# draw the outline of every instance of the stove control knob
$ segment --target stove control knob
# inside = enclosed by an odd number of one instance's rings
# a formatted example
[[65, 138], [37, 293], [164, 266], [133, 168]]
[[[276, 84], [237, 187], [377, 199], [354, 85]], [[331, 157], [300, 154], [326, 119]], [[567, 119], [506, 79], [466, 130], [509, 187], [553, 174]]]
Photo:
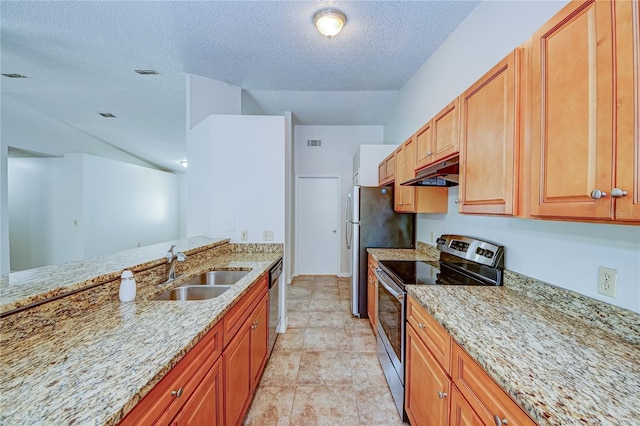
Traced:
[[476, 254], [481, 256], [485, 255], [485, 250], [479, 247], [476, 250]]
[[485, 257], [489, 258], [490, 259], [492, 258], [494, 254], [493, 252], [489, 250], [485, 250], [485, 254], [484, 252]]

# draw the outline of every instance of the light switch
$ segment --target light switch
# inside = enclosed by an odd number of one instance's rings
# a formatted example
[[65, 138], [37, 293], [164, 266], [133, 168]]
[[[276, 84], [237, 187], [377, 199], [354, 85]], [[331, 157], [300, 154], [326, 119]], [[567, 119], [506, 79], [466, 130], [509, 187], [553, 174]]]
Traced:
[[263, 231], [263, 241], [273, 241], [274, 235], [273, 236], [273, 231]]

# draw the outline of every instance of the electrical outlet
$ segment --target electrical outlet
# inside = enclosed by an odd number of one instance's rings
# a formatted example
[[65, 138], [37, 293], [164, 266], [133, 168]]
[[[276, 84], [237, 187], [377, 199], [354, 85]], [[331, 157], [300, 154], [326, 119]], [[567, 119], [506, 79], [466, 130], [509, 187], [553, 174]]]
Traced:
[[247, 241], [248, 239], [248, 231], [246, 230], [242, 230], [241, 233], [241, 241]]
[[273, 236], [273, 231], [263, 231], [263, 241], [273, 241], [274, 235]]
[[598, 280], [598, 293], [606, 295], [613, 298], [617, 298], [616, 297], [617, 270], [604, 267], [599, 267]]

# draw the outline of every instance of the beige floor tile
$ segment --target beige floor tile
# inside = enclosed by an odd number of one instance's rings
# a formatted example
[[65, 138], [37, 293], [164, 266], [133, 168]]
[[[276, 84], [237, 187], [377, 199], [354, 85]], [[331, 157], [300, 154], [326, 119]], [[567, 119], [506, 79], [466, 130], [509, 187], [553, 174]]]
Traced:
[[346, 334], [344, 328], [306, 328], [304, 335], [304, 344], [303, 349], [306, 351], [348, 351], [349, 346], [346, 340]]
[[295, 385], [297, 380], [300, 364], [302, 352], [291, 352], [275, 351], [275, 349], [268, 361], [261, 380], [260, 382], [260, 386], [291, 386]]
[[294, 285], [287, 287], [287, 296], [289, 300], [293, 299], [302, 298], [308, 298], [312, 296], [313, 291], [312, 287], [293, 286]]
[[403, 425], [396, 410], [376, 354], [376, 340], [368, 319], [352, 317], [349, 290], [350, 280], [327, 276], [305, 276], [296, 278], [289, 288], [288, 310], [289, 326], [286, 333], [279, 335], [275, 347], [264, 373], [254, 401], [245, 421], [246, 425], [264, 426], [361, 425], [373, 426], [378, 425], [390, 426]]
[[351, 370], [352, 361], [348, 354], [343, 352], [332, 352], [324, 351], [322, 352], [301, 352], [300, 363], [297, 379], [297, 385], [329, 386], [332, 385], [353, 385]]
[[308, 327], [313, 328], [344, 328], [344, 322], [341, 316], [335, 315], [329, 313], [323, 312], [311, 311], [307, 313], [308, 315]]
[[289, 299], [287, 303], [287, 309], [289, 312], [300, 311], [304, 311], [308, 313], [311, 299], [310, 297], [308, 298], [303, 298]]
[[243, 424], [247, 426], [286, 426], [290, 425], [290, 416], [292, 411], [296, 387], [264, 386], [260, 385], [258, 388], [252, 404]]
[[406, 424], [402, 422], [386, 383], [384, 386], [356, 385], [354, 389], [356, 396], [358, 411], [360, 425], [375, 426], [401, 426]]
[[282, 351], [287, 352], [299, 351], [303, 350], [306, 329], [302, 328], [300, 329], [290, 328], [285, 333], [279, 334], [274, 347], [274, 353]]
[[289, 311], [287, 316], [288, 318], [288, 328], [305, 328], [309, 326], [309, 322], [310, 312], [300, 310], [302, 311]]
[[358, 418], [356, 396], [352, 386], [310, 387], [298, 386], [296, 390], [291, 417], [291, 425], [310, 426], [317, 425], [338, 426], [350, 426], [357, 425], [359, 421]]
[[310, 311], [329, 312], [333, 312], [337, 313], [343, 310], [340, 300], [315, 299], [311, 298], [308, 308]]
[[351, 367], [351, 373], [354, 385], [365, 386], [371, 386], [386, 387], [387, 385], [381, 365], [375, 352], [358, 352], [354, 353], [350, 353]]

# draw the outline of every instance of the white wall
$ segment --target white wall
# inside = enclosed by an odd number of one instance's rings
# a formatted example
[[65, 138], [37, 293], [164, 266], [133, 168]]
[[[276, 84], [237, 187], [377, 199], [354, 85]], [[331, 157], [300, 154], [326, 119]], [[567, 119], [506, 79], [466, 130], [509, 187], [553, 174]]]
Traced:
[[274, 243], [283, 243], [285, 238], [285, 122], [283, 116], [210, 115], [187, 133], [187, 151], [189, 160], [187, 210], [187, 236], [202, 235], [214, 237], [229, 238], [234, 242], [241, 242], [241, 230], [248, 231], [248, 242], [263, 242], [263, 231], [274, 231]]
[[85, 258], [177, 239], [180, 235], [180, 212], [179, 177], [175, 174], [92, 156], [82, 155], [83, 209]]
[[0, 275], [4, 276], [8, 275], [10, 271], [9, 246], [9, 227], [8, 194], [7, 178], [8, 176], [7, 153], [7, 147], [2, 140], [1, 134], [0, 136]]
[[[506, 268], [640, 313], [640, 227], [619, 225], [590, 224], [476, 216], [458, 214], [454, 201], [457, 197], [459, 188], [450, 188], [449, 193], [449, 213], [445, 215], [419, 215], [417, 237], [421, 241], [430, 242], [431, 234], [460, 233], [496, 241], [506, 246]], [[530, 37], [530, 35], [566, 4], [565, 0], [556, 2], [505, 2], [483, 1], [477, 7], [402, 89], [385, 128], [385, 143], [398, 143], [406, 139], [445, 105], [462, 92], [509, 52]], [[598, 265], [610, 267], [618, 270], [618, 296], [614, 300], [596, 293]]]
[[208, 116], [212, 114], [241, 114], [241, 88], [227, 83], [192, 74], [187, 74], [187, 101], [186, 106], [187, 110], [187, 129], [192, 128]]
[[11, 263], [11, 270], [21, 270], [120, 251], [131, 248], [177, 239], [179, 235], [179, 184], [177, 175], [134, 165], [83, 154], [69, 154], [63, 158], [13, 158], [8, 161], [8, 179]]
[[[353, 163], [353, 157], [361, 144], [381, 144], [383, 139], [383, 126], [317, 126], [295, 125], [294, 132], [295, 160], [294, 165], [296, 175], [337, 175], [341, 177], [341, 198], [339, 203], [341, 210], [340, 218], [344, 219], [344, 201], [352, 185]], [[349, 251], [341, 243], [340, 260], [340, 275], [345, 276], [350, 275]], [[322, 144], [321, 148], [307, 147], [307, 139], [322, 139]], [[341, 219], [339, 240], [344, 242], [345, 224]]]

